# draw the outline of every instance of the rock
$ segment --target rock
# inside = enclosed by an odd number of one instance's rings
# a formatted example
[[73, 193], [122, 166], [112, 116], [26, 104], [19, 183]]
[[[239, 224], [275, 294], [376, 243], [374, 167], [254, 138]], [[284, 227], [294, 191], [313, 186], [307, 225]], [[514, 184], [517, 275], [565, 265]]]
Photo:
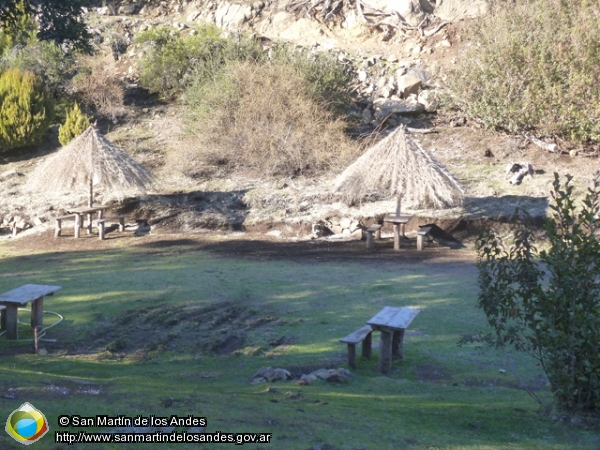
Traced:
[[363, 236], [363, 230], [359, 228], [355, 230], [350, 233], [350, 238], [352, 239], [361, 240]]
[[23, 230], [27, 228], [28, 224], [24, 221], [18, 221], [20, 222], [15, 222], [15, 228], [19, 230]]
[[188, 15], [186, 19], [187, 22], [193, 22], [200, 16], [201, 12], [196, 10], [195, 10], [188, 14]]
[[255, 385], [265, 383], [268, 381], [263, 377], [256, 377], [258, 378], [253, 378], [250, 383], [250, 384]]
[[312, 383], [306, 379], [302, 378], [297, 381], [297, 385], [309, 385]]
[[346, 383], [349, 379], [343, 374], [338, 371], [331, 371], [325, 379], [327, 382], [338, 383]]
[[13, 169], [4, 172], [0, 174], [0, 181], [3, 181], [10, 178], [15, 177], [23, 175]]
[[317, 378], [325, 380], [326, 378], [329, 374], [329, 370], [325, 369], [319, 369], [310, 373], [309, 376], [313, 376]]
[[352, 223], [352, 219], [345, 217], [346, 218], [342, 218], [339, 223], [340, 226], [345, 229], [350, 227]]
[[366, 81], [367, 77], [367, 72], [363, 70], [358, 70], [357, 74], [358, 78], [359, 81], [362, 82]]
[[35, 217], [34, 220], [34, 225], [37, 226], [41, 226], [44, 222], [44, 220], [43, 219], [39, 217]]
[[570, 157], [576, 157], [578, 155], [578, 151], [576, 150], [570, 150], [569, 153]]
[[435, 8], [433, 12], [435, 16], [439, 17], [440, 19], [455, 22], [467, 18], [474, 18], [486, 14], [490, 12], [490, 0], [438, 0]]
[[376, 104], [375, 109], [376, 107], [375, 117], [377, 120], [381, 120], [390, 115], [395, 113], [403, 115], [404, 114], [418, 114], [424, 112], [425, 108], [420, 104], [413, 100], [390, 100], [392, 99]]
[[264, 367], [260, 369], [255, 373], [251, 376], [252, 379], [262, 377], [266, 379], [267, 378], [273, 374], [273, 368], [269, 366], [270, 367]]
[[407, 98], [411, 94], [417, 94], [422, 86], [422, 80], [413, 76], [409, 75], [404, 75], [397, 78], [397, 87], [399, 95], [403, 98]]
[[44, 356], [48, 354], [48, 351], [44, 348], [39, 348], [37, 354], [41, 356]]
[[354, 221], [353, 220], [348, 228], [352, 232], [356, 231], [356, 230], [361, 228], [361, 225], [359, 221], [355, 220]]
[[272, 376], [269, 381], [286, 380], [291, 377], [291, 373], [285, 369], [279, 368], [275, 368]]
[[373, 115], [372, 111], [368, 108], [366, 108], [363, 110], [362, 117], [363, 122], [368, 123], [370, 123], [373, 119]]
[[436, 44], [437, 47], [451, 47], [451, 44], [449, 40], [445, 39]]
[[343, 228], [342, 235], [346, 237], [350, 237], [351, 233], [349, 229], [345, 228], [344, 230]]
[[331, 230], [334, 234], [341, 234], [343, 230], [343, 228], [341, 226], [337, 225], [332, 225]]
[[518, 163], [509, 163], [506, 167], [505, 175], [505, 179], [513, 173], [512, 177], [508, 183], [517, 185], [521, 184], [523, 178], [527, 176], [528, 179], [532, 179], [534, 171], [532, 164], [525, 162]]
[[439, 105], [438, 97], [434, 90], [422, 90], [418, 95], [418, 101], [424, 108], [426, 112], [435, 112]]
[[370, 0], [369, 5], [386, 12], [398, 12], [410, 25], [415, 26], [422, 20], [425, 14], [420, 0]]
[[100, 15], [106, 15], [104, 16], [112, 15], [113, 13], [113, 12], [109, 6], [102, 6], [104, 7], [97, 8], [97, 13]]
[[134, 4], [124, 4], [126, 5], [121, 5], [118, 9], [118, 14], [121, 15], [130, 15], [134, 14], [136, 9], [136, 5]]

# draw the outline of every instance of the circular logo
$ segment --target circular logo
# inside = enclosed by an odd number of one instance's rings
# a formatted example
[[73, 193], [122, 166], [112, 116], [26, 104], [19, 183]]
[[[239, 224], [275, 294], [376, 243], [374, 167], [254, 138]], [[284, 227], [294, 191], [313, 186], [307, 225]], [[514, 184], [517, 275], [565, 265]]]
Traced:
[[29, 403], [26, 402], [9, 416], [6, 423], [6, 432], [17, 441], [25, 445], [35, 442], [48, 432], [48, 426], [47, 421], [42, 412], [38, 410]]

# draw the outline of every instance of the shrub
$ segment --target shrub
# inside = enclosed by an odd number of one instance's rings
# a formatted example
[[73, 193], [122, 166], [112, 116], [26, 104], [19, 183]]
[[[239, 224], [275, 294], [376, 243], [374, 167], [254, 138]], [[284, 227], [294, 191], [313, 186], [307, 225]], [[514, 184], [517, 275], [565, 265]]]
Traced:
[[537, 360], [547, 375], [556, 404], [567, 411], [599, 412], [600, 402], [600, 354], [597, 349], [600, 344], [600, 245], [597, 234], [600, 230], [600, 177], [596, 177], [581, 206], [577, 208], [573, 199], [572, 177], [567, 175], [567, 184], [562, 186], [556, 173], [552, 194], [551, 216], [544, 227], [550, 248], [537, 252], [532, 233], [522, 225], [514, 235], [514, 244], [508, 249], [494, 233], [488, 232], [477, 241], [480, 294], [478, 304], [483, 310], [494, 333], [488, 337], [498, 345], [512, 344], [518, 350], [527, 352]]
[[59, 133], [58, 138], [61, 145], [66, 146], [71, 141], [83, 133], [90, 125], [88, 117], [83, 114], [77, 103], [75, 103], [74, 107], [67, 115], [65, 123], [59, 127]]
[[493, 14], [475, 21], [470, 33], [471, 46], [466, 52], [458, 69], [451, 74], [449, 83], [456, 97], [456, 103], [472, 117], [480, 119], [487, 127], [504, 129], [512, 132], [533, 130], [542, 135], [557, 135], [580, 143], [600, 139], [600, 86], [597, 82], [600, 76], [600, 6], [597, 2], [588, 0], [516, 0], [514, 4], [496, 9]]
[[16, 69], [7, 69], [0, 74], [0, 152], [15, 148], [37, 144], [52, 122], [54, 115], [53, 105], [49, 94], [37, 77], [30, 71], [23, 72]]
[[191, 82], [192, 78], [208, 80], [221, 70], [228, 61], [236, 61], [248, 59], [254, 59], [262, 57], [262, 49], [254, 40], [243, 38], [238, 40], [219, 38], [220, 29], [210, 25], [205, 25], [198, 28], [195, 35], [184, 35], [169, 27], [160, 27], [140, 33], [136, 38], [135, 42], [143, 47], [144, 53], [139, 62], [140, 85], [153, 92], [157, 92], [164, 96], [172, 96], [181, 92]]
[[228, 64], [225, 69], [212, 83], [198, 82], [190, 87], [186, 93], [189, 110], [188, 121], [190, 131], [197, 137], [198, 147], [194, 155], [187, 156], [186, 161], [197, 160], [201, 164], [226, 170], [242, 169], [247, 172], [281, 176], [311, 175], [344, 165], [357, 155], [358, 148], [345, 134], [345, 123], [312, 98], [311, 84], [291, 66], [279, 63], [265, 64], [245, 62], [234, 64]]
[[124, 104], [124, 100], [125, 90], [117, 74], [114, 59], [110, 56], [100, 54], [96, 56], [81, 56], [78, 60], [79, 72], [73, 79], [71, 83], [77, 97], [79, 101], [91, 108], [95, 109], [98, 114], [113, 118], [123, 115], [125, 113]]

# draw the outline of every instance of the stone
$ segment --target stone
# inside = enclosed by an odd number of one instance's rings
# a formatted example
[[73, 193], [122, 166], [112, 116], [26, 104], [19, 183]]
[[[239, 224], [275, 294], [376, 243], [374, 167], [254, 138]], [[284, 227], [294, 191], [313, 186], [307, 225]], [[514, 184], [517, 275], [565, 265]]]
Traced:
[[354, 221], [353, 220], [348, 228], [352, 232], [356, 231], [356, 230], [361, 228], [361, 225], [359, 221], [355, 220]]
[[437, 47], [451, 47], [451, 45], [452, 45], [448, 39], [445, 39], [436, 44]]
[[192, 22], [194, 21], [200, 16], [201, 12], [196, 10], [194, 11], [193, 11], [189, 14], [188, 15], [186, 19], [187, 22]]
[[357, 74], [358, 78], [359, 81], [362, 82], [366, 81], [367, 77], [367, 72], [363, 70], [358, 70]]
[[33, 222], [35, 226], [41, 226], [44, 222], [44, 220], [43, 219], [39, 217], [35, 217]]
[[310, 373], [309, 376], [313, 376], [317, 378], [325, 380], [326, 378], [329, 374], [329, 370], [325, 369], [319, 369]]
[[375, 119], [381, 120], [390, 115], [396, 113], [401, 115], [414, 114], [418, 114], [425, 111], [424, 106], [413, 100], [387, 100], [376, 105]]
[[341, 234], [343, 230], [343, 228], [341, 226], [337, 225], [332, 225], [331, 227], [331, 231], [335, 234]]
[[269, 381], [286, 380], [291, 377], [291, 373], [285, 369], [280, 368], [276, 368], [275, 370], [274, 368], [273, 374], [270, 379]]
[[438, 97], [435, 91], [431, 90], [422, 90], [418, 95], [418, 101], [424, 108], [426, 112], [435, 112], [439, 106], [439, 102]]
[[350, 228], [350, 227], [352, 223], [352, 219], [345, 217], [340, 220], [339, 224], [342, 228], [346, 229]]
[[124, 4], [126, 5], [121, 5], [118, 9], [118, 14], [121, 15], [130, 15], [134, 14], [136, 9], [136, 5], [134, 4]]
[[346, 228], [344, 229], [343, 229], [341, 234], [343, 235], [341, 236], [349, 237], [351, 234], [350, 230]]
[[106, 15], [104, 16], [112, 15], [112, 11], [110, 7], [108, 6], [102, 6], [104, 7], [97, 8], [97, 13], [100, 15]]
[[251, 380], [250, 384], [255, 385], [265, 383], [268, 381], [263, 377], [256, 377]]
[[13, 169], [4, 172], [0, 174], [0, 181], [18, 176], [19, 176], [23, 175]]
[[397, 87], [399, 95], [403, 98], [407, 98], [410, 94], [414, 94], [418, 93], [422, 86], [422, 80], [413, 76], [409, 75], [404, 75], [397, 78]]
[[360, 240], [363, 238], [363, 230], [359, 228], [355, 230], [350, 233], [350, 237], [351, 239]]
[[274, 370], [273, 368], [269, 366], [270, 367], [264, 367], [260, 369], [252, 375], [251, 379], [262, 377], [266, 379], [267, 378], [273, 374]]
[[434, 9], [433, 14], [442, 20], [456, 22], [468, 18], [473, 18], [490, 13], [490, 0], [438, 0]]
[[373, 119], [373, 114], [370, 108], [366, 108], [363, 110], [362, 117], [363, 122], [370, 123]]

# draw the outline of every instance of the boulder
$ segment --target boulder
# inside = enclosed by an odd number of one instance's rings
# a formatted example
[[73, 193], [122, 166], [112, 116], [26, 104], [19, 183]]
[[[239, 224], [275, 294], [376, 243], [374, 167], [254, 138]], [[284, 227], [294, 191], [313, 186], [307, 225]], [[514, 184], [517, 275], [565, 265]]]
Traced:
[[438, 97], [435, 91], [431, 90], [423, 90], [418, 96], [418, 101], [424, 108], [426, 112], [435, 112], [439, 106], [439, 102]]
[[413, 76], [409, 75], [403, 75], [397, 78], [397, 87], [399, 95], [403, 98], [407, 98], [411, 94], [417, 94], [422, 86], [422, 80]]
[[375, 116], [376, 120], [382, 120], [388, 116], [395, 113], [402, 115], [417, 114], [424, 112], [425, 108], [419, 103], [413, 99], [401, 100], [393, 100], [386, 100], [380, 103], [376, 103], [375, 108], [376, 109]]
[[135, 13], [136, 9], [136, 5], [134, 4], [124, 4], [126, 5], [121, 5], [118, 10], [118, 14], [121, 15], [130, 15]]
[[456, 21], [468, 18], [474, 18], [486, 14], [490, 12], [490, 0], [438, 0], [433, 14], [443, 20], [452, 21]]

